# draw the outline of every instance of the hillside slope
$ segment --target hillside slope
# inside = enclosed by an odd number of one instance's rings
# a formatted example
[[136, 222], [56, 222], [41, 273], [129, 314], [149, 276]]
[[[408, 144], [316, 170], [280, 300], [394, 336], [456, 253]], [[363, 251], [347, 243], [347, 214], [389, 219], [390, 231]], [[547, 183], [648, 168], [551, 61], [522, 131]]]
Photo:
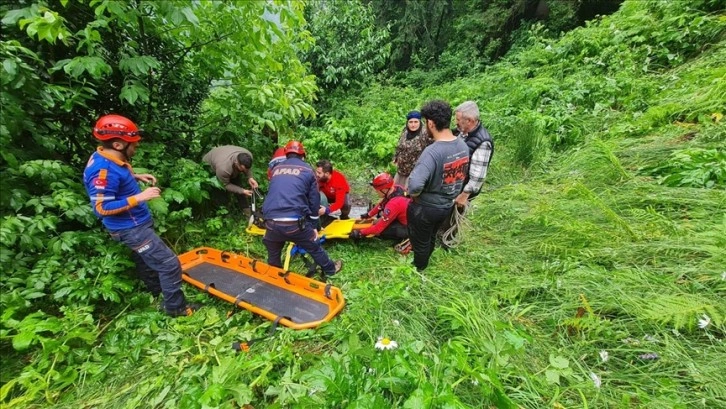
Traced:
[[[33, 313], [1, 336], [21, 345], [21, 329], [33, 327], [32, 340], [42, 345], [33, 356], [4, 361], [1, 396], [3, 407], [106, 408], [296, 407], [303, 408], [725, 408], [726, 336], [726, 118], [726, 14], [713, 2], [625, 1], [620, 11], [550, 41], [534, 27], [505, 59], [477, 76], [446, 83], [432, 74], [416, 89], [379, 85], [330, 105], [336, 108], [322, 115], [323, 127], [300, 129], [310, 156], [334, 158], [362, 181], [388, 165], [405, 113], [431, 98], [443, 98], [455, 105], [471, 98], [480, 104], [482, 120], [496, 138], [497, 148], [485, 189], [469, 211], [462, 244], [450, 251], [436, 250], [425, 274], [414, 271], [409, 257], [397, 255], [389, 243], [378, 241], [326, 243], [332, 257], [346, 259], [344, 271], [330, 280], [346, 294], [347, 306], [340, 316], [315, 331], [281, 330], [246, 353], [234, 354], [229, 344], [263, 336], [271, 324], [244, 311], [227, 317], [228, 305], [186, 287], [187, 295], [206, 306], [192, 317], [172, 320], [158, 312], [156, 302], [141, 293], [123, 301], [129, 305], [117, 315], [94, 318], [86, 307], [62, 309], [64, 320]], [[260, 238], [245, 235], [241, 223], [223, 214], [189, 225], [175, 246], [179, 252], [203, 245], [265, 258]], [[396, 349], [380, 351], [374, 345], [383, 337], [396, 341]]]

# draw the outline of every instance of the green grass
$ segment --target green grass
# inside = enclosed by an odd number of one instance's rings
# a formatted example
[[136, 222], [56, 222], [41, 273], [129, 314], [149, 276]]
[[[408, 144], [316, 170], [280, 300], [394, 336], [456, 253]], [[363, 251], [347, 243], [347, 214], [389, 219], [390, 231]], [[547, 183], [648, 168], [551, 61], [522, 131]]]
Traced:
[[[713, 119], [726, 105], [725, 82], [726, 46], [721, 35], [695, 58], [659, 71], [643, 66], [646, 58], [665, 58], [637, 40], [650, 30], [672, 47], [688, 33], [661, 31], [661, 24], [649, 25], [641, 2], [626, 2], [628, 13], [569, 34], [551, 47], [539, 42], [475, 77], [416, 90], [377, 86], [336, 106], [348, 115], [336, 125], [343, 141], [330, 144], [329, 129], [313, 129], [313, 150], [321, 154], [357, 140], [367, 151], [346, 153], [353, 163], [343, 164], [357, 191], [374, 197], [366, 186], [378, 163], [386, 162], [401, 124], [391, 125], [420, 98], [444, 97], [455, 103], [471, 98], [481, 101], [483, 119], [497, 140], [496, 152], [484, 192], [477, 198], [463, 229], [463, 242], [451, 251], [435, 250], [429, 269], [420, 274], [411, 267], [411, 256], [398, 256], [391, 244], [380, 240], [330, 242], [325, 245], [332, 257], [345, 259], [344, 271], [330, 280], [342, 289], [348, 304], [339, 316], [314, 331], [278, 330], [275, 336], [253, 345], [249, 353], [234, 353], [231, 342], [264, 336], [272, 324], [243, 310], [227, 318], [230, 305], [186, 286], [187, 297], [205, 306], [191, 318], [169, 319], [158, 311], [158, 302], [141, 293], [120, 302], [125, 310], [96, 311], [98, 337], [90, 346], [71, 336], [77, 328], [64, 328], [62, 341], [55, 341], [56, 332], [37, 330], [45, 337], [32, 355], [10, 350], [11, 331], [3, 329], [3, 369], [0, 396], [1, 408], [237, 408], [248, 403], [256, 408], [298, 407], [303, 408], [726, 408], [726, 347], [726, 186], [718, 180], [710, 186], [663, 179], [682, 169], [679, 152], [723, 152], [724, 120]], [[216, 216], [188, 224], [172, 244], [179, 252], [206, 245], [263, 259], [267, 253], [259, 237], [244, 235], [245, 223], [220, 210]], [[398, 349], [378, 352], [373, 346], [380, 336], [396, 340]], [[694, 172], [719, 166], [700, 162], [685, 170]], [[703, 329], [698, 324], [707, 316], [710, 321]], [[619, 30], [615, 41], [609, 23]], [[291, 267], [304, 270], [297, 260]]]

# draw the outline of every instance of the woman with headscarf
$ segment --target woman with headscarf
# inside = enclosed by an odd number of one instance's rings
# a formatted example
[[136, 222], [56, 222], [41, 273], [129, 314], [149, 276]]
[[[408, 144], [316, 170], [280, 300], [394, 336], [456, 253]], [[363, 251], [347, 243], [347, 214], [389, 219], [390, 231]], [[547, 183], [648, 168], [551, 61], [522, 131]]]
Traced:
[[397, 171], [394, 177], [394, 183], [407, 189], [409, 176], [413, 169], [416, 162], [424, 149], [433, 142], [427, 131], [421, 122], [421, 114], [417, 111], [410, 111], [406, 117], [407, 121], [406, 125], [403, 129], [394, 155], [393, 162], [397, 167]]

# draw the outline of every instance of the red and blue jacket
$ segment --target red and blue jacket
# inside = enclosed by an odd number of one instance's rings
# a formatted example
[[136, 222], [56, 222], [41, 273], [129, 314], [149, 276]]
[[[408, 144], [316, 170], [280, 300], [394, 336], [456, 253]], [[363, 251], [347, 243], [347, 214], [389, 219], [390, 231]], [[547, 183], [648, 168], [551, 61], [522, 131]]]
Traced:
[[317, 187], [317, 181], [315, 173], [309, 165], [299, 158], [289, 158], [275, 166], [272, 170], [268, 193], [263, 204], [263, 215], [266, 220], [298, 220], [304, 218], [317, 220], [320, 203], [320, 197]]
[[380, 217], [374, 224], [367, 228], [361, 230], [361, 234], [365, 236], [370, 235], [379, 235], [395, 221], [399, 221], [403, 226], [407, 226], [407, 209], [412, 199], [405, 195], [405, 191], [401, 185], [395, 185], [393, 193], [389, 196], [382, 199], [367, 215], [368, 218]]
[[152, 216], [146, 203], [139, 203], [134, 196], [142, 192], [135, 178], [131, 165], [127, 162], [121, 161], [104, 152], [103, 148], [99, 147], [91, 156], [84, 171], [84, 184], [90, 199], [91, 205], [95, 213], [101, 220], [105, 228], [110, 231], [117, 231], [132, 228], [150, 221]]

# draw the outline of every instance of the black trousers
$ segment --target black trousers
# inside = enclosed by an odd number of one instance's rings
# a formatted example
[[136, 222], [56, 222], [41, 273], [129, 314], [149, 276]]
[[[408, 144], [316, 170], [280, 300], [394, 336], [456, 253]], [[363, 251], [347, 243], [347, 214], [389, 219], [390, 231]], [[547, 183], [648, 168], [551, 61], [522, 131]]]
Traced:
[[383, 239], [402, 240], [408, 238], [408, 228], [396, 220], [394, 221], [385, 229], [378, 236]]
[[451, 207], [443, 208], [430, 207], [419, 204], [415, 202], [411, 202], [408, 207], [407, 211], [409, 239], [414, 253], [414, 258], [413, 263], [418, 271], [424, 271], [428, 265], [430, 257], [433, 252], [435, 245], [437, 232], [446, 218], [450, 215]]

